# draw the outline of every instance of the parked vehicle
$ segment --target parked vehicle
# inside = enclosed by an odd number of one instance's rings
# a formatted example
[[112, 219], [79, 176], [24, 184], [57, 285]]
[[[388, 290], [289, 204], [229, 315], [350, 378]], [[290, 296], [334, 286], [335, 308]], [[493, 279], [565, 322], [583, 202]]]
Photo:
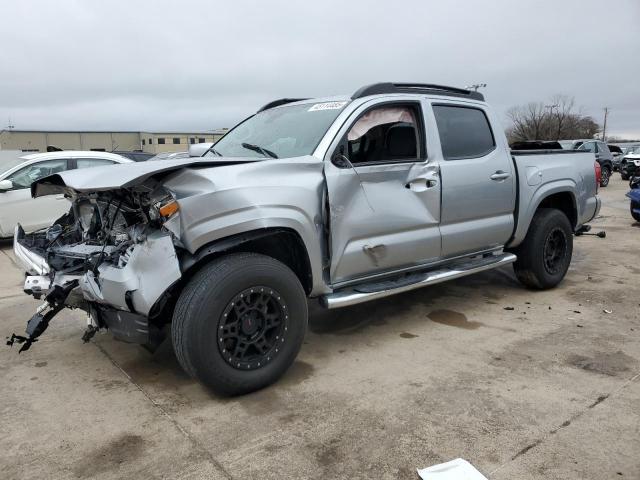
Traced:
[[111, 153], [114, 153], [124, 157], [137, 162], [146, 161], [153, 157], [156, 154], [139, 151], [115, 151]]
[[31, 198], [30, 184], [39, 179], [52, 174], [77, 169], [121, 163], [130, 163], [129, 159], [110, 153], [90, 151], [55, 151], [57, 152], [31, 154], [13, 158], [0, 163], [0, 238], [10, 238], [19, 222], [27, 232], [47, 227], [54, 221], [69, 210], [69, 204], [62, 194]]
[[612, 155], [613, 171], [619, 171], [620, 163], [624, 155], [622, 148], [616, 145], [611, 144], [607, 144], [607, 148], [608, 147]]
[[525, 141], [521, 141], [513, 142], [510, 146], [512, 150], [559, 150], [563, 149], [562, 145], [557, 141], [552, 141], [529, 140]]
[[636, 146], [629, 149], [622, 159], [620, 164], [620, 168], [621, 178], [624, 180], [628, 180], [633, 177], [640, 174], [640, 146]]
[[630, 182], [630, 186], [631, 190], [625, 195], [630, 199], [630, 212], [632, 216], [636, 222], [640, 222], [640, 176], [636, 177], [633, 177]]
[[162, 337], [163, 328], [169, 326], [176, 355], [184, 370], [221, 394], [240, 394], [261, 388], [277, 380], [295, 360], [307, 328], [307, 297], [318, 299], [325, 308], [345, 307], [513, 263], [518, 280], [532, 289], [554, 288], [564, 278], [572, 258], [573, 238], [599, 212], [595, 156], [588, 151], [510, 151], [498, 117], [478, 92], [434, 85], [382, 83], [361, 88], [350, 97], [274, 101], [232, 129], [201, 158], [148, 162], [89, 172], [66, 172], [40, 180], [32, 187], [35, 196], [66, 193], [72, 202], [72, 213], [42, 233], [27, 235], [18, 227], [13, 250], [28, 272], [24, 289], [35, 296], [46, 295], [44, 307], [29, 321], [26, 337], [11, 337], [27, 349], [63, 305], [88, 310], [92, 323], [85, 338], [104, 326], [120, 339], [153, 347]]
[[558, 142], [566, 149], [573, 150], [588, 151], [594, 153], [597, 160], [601, 167], [601, 175], [600, 186], [605, 188], [608, 184], [614, 167], [613, 162], [613, 157], [606, 143], [600, 140], [588, 139], [583, 139], [581, 140], [565, 140]]

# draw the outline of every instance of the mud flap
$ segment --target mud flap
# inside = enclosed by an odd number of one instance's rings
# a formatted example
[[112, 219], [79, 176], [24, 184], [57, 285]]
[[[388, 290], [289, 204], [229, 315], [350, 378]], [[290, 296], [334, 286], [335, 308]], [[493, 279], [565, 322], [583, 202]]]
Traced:
[[79, 285], [77, 279], [67, 283], [63, 286], [55, 286], [45, 298], [45, 302], [39, 307], [34, 315], [29, 320], [25, 331], [28, 336], [24, 336], [13, 334], [7, 338], [7, 345], [12, 347], [14, 343], [23, 344], [18, 353], [28, 350], [31, 346], [48, 327], [49, 323], [65, 306], [65, 301], [72, 290]]

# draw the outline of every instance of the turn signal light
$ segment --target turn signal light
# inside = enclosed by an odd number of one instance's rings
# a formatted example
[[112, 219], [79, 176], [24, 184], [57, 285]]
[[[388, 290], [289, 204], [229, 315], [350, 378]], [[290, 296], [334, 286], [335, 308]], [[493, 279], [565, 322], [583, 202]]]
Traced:
[[163, 217], [168, 218], [179, 210], [179, 206], [177, 202], [174, 200], [172, 200], [159, 208], [159, 214]]

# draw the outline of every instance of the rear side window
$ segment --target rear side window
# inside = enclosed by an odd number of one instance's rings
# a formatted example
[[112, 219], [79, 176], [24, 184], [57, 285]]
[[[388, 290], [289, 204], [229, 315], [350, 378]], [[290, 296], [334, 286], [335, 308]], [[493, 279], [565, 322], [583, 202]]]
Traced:
[[597, 152], [596, 143], [594, 142], [586, 142], [581, 145], [578, 149], [579, 150], [587, 151], [595, 153]]
[[488, 119], [482, 110], [475, 108], [445, 105], [434, 105], [433, 108], [439, 133], [443, 155], [446, 160], [452, 160], [481, 157], [491, 152], [495, 147], [495, 140]]

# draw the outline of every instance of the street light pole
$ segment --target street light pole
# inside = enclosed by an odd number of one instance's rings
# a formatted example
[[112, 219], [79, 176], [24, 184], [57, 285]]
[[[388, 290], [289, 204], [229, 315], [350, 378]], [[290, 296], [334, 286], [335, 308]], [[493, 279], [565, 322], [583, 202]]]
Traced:
[[609, 109], [610, 108], [606, 107], [604, 109], [604, 119], [603, 128], [602, 141], [606, 141], [606, 133], [607, 119], [609, 111]]

